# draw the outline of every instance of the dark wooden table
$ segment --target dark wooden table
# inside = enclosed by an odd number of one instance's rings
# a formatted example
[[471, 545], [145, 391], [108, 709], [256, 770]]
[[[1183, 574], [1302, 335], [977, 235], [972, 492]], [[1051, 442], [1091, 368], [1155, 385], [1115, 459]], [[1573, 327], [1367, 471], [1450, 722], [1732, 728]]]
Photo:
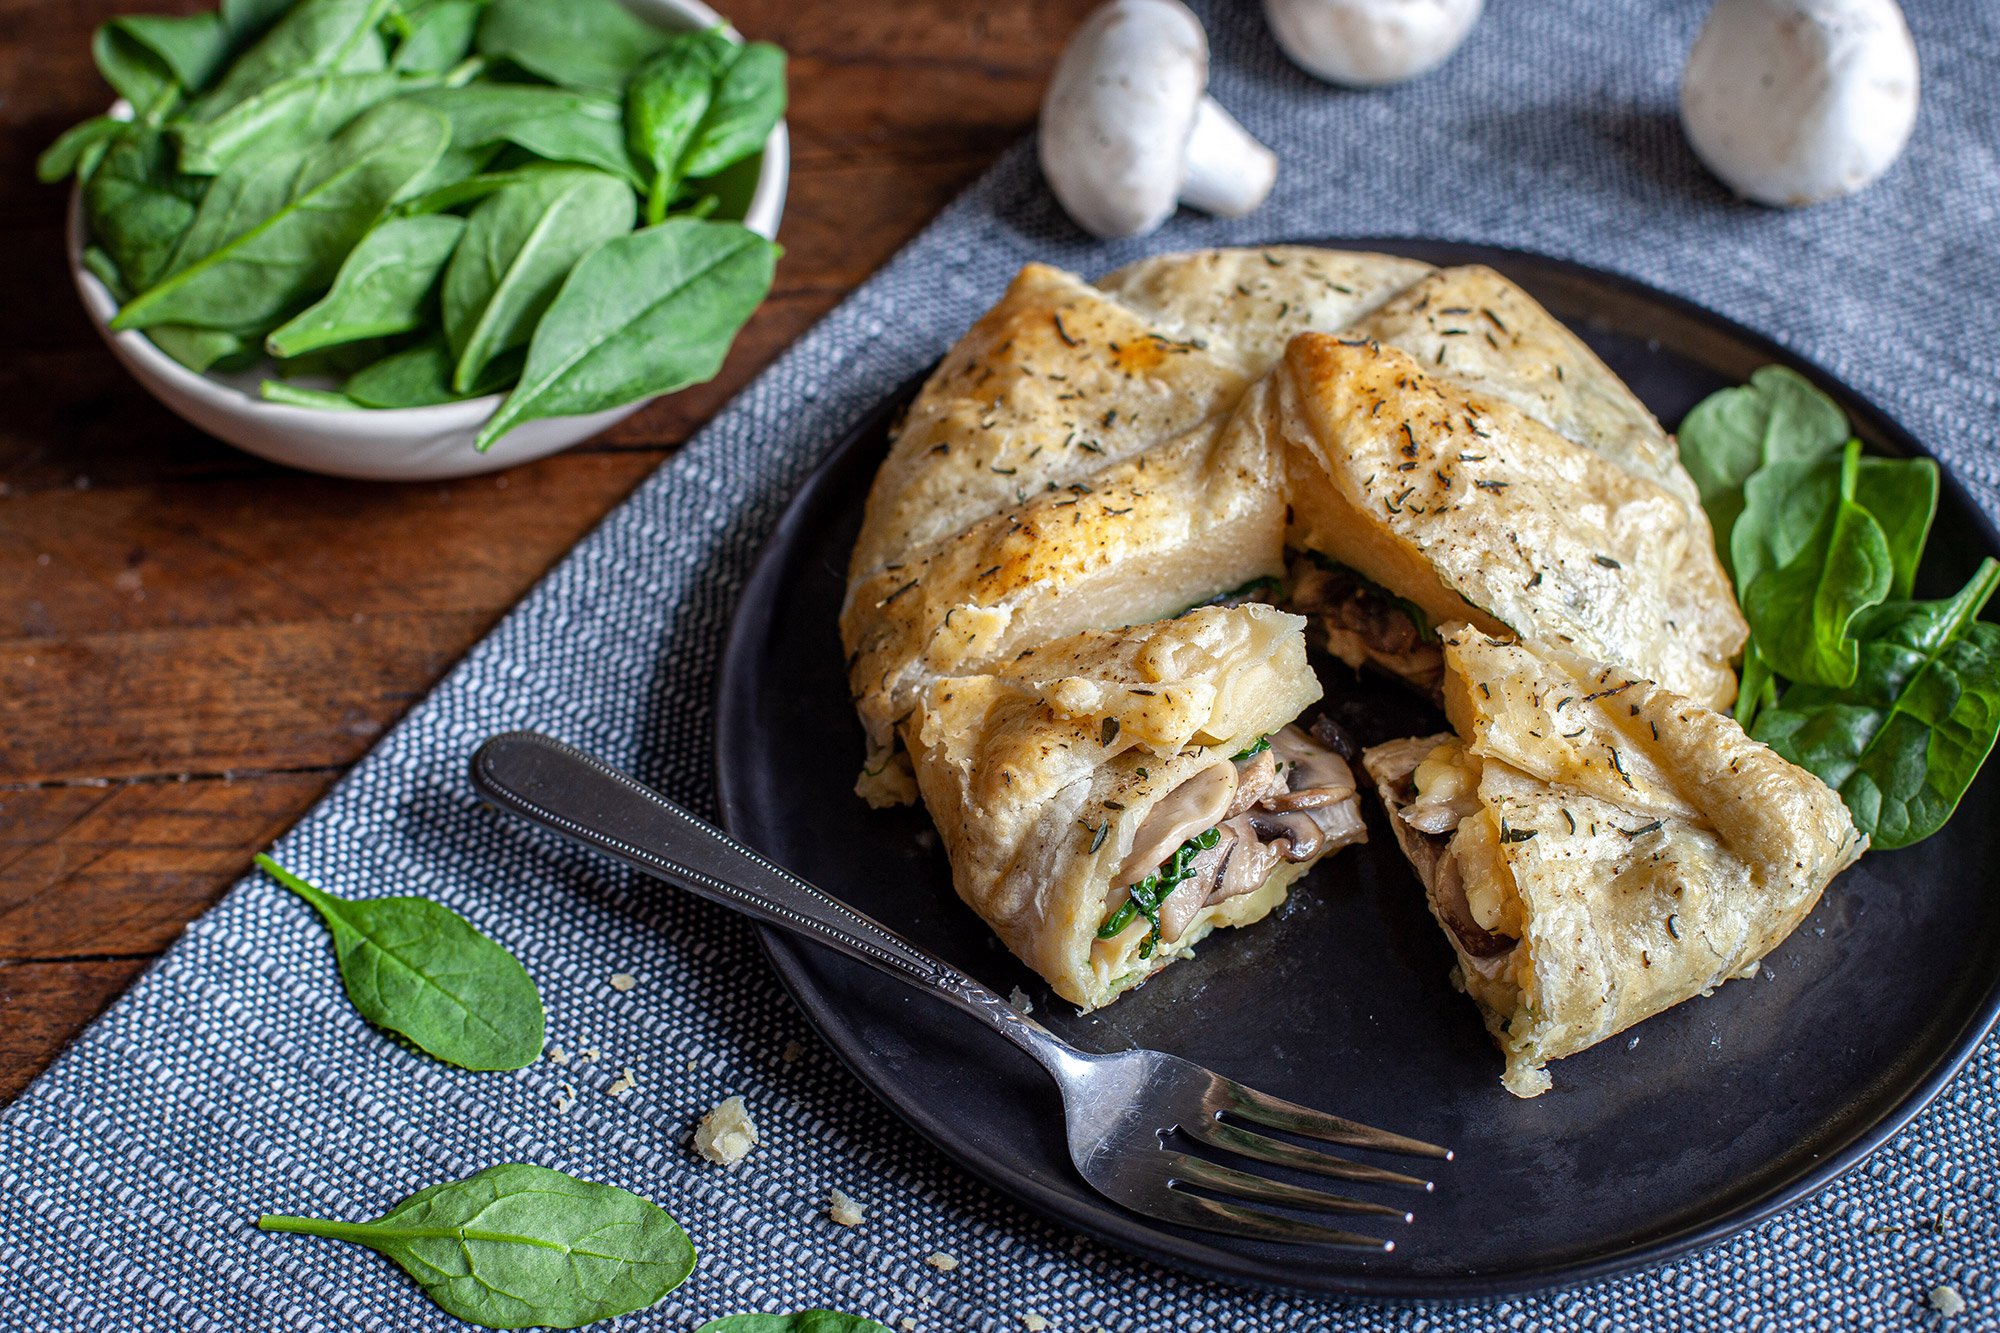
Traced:
[[[90, 31], [132, 0], [0, 0], [0, 485], [0, 1105], [10, 1100], [392, 724], [554, 561], [784, 347], [876, 268], [1031, 124], [1047, 70], [1091, 0], [1004, 0], [970, 7], [953, 0], [734, 0], [725, 6], [742, 31], [790, 50], [793, 166], [776, 286], [715, 381], [659, 403], [577, 450], [506, 473], [445, 484], [384, 485], [338, 481], [276, 468], [211, 439], [159, 407], [116, 364], [81, 314], [60, 245], [65, 189], [36, 184], [33, 157], [66, 126], [103, 108], [109, 96], [89, 60]], [[185, 12], [210, 5], [164, 0], [145, 8]]]

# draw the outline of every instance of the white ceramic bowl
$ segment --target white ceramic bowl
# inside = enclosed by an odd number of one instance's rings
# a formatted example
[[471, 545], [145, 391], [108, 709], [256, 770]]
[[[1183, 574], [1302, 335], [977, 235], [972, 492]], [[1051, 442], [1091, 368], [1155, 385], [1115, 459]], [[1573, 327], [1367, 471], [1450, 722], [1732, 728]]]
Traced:
[[[195, 373], [166, 355], [140, 332], [109, 329], [119, 305], [102, 283], [82, 266], [85, 232], [79, 193], [71, 194], [67, 242], [73, 280], [90, 317], [116, 357], [153, 396], [190, 423], [246, 451], [283, 464], [325, 474], [369, 480], [434, 480], [487, 473], [552, 454], [594, 435], [644, 406], [642, 401], [593, 414], [532, 421], [509, 432], [484, 453], [474, 450], [473, 439], [502, 399], [496, 394], [438, 406], [403, 409], [325, 410], [266, 402], [257, 391], [269, 368], [233, 373]], [[769, 239], [776, 238], [788, 184], [789, 149], [786, 125], [782, 122], [771, 132], [756, 167], [743, 224]], [[723, 21], [700, 0], [622, 0], [639, 17], [671, 31], [704, 29]]]

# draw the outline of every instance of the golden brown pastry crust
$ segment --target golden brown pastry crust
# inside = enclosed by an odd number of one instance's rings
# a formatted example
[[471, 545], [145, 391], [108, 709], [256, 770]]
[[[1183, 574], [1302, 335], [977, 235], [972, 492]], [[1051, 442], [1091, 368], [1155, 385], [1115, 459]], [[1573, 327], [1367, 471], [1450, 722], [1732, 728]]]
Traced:
[[[1507, 1058], [1505, 1085], [1519, 1096], [1535, 1096], [1550, 1084], [1543, 1067], [1754, 968], [1810, 911], [1828, 883], [1867, 846], [1836, 792], [1746, 735], [1732, 719], [1626, 671], [1495, 639], [1462, 624], [1445, 634], [1447, 713], [1478, 773], [1477, 806], [1449, 836], [1449, 851], [1467, 884], [1518, 903], [1520, 941], [1512, 954], [1483, 957], [1452, 924], [1437, 892], [1443, 846], [1395, 818], [1396, 833], [1431, 890], [1431, 904], [1459, 956], [1461, 977]], [[1408, 779], [1416, 754], [1454, 738], [1448, 734], [1373, 748], [1362, 759], [1392, 812], [1412, 805]]]
[[1458, 620], [1623, 663], [1714, 707], [1727, 707], [1736, 690], [1731, 661], [1747, 634], [1705, 523], [1678, 493], [1559, 434], [1510, 404], [1436, 376], [1399, 349], [1357, 339], [1305, 333], [1293, 340], [1280, 367], [1233, 422], [1230, 430], [1259, 436], [1288, 455], [1292, 543], [1331, 557], [1424, 609], [1435, 624]]
[[[1321, 694], [1305, 656], [1302, 619], [1254, 603], [1238, 608], [1204, 608], [1169, 621], [1066, 637], [986, 674], [938, 679], [923, 687], [905, 731], [923, 798], [943, 836], [958, 893], [1060, 996], [1087, 1008], [1102, 1005], [1187, 949], [1162, 949], [1142, 963], [1125, 957], [1113, 973], [1094, 952], [1095, 934], [1112, 906], [1111, 884], [1151, 806], [1191, 776], [1291, 721]], [[1283, 883], [1257, 903], [1259, 917], [1283, 898]], [[1247, 904], [1232, 899], [1226, 914], [1241, 925]], [[1206, 928], [1183, 937], [1189, 948]]]

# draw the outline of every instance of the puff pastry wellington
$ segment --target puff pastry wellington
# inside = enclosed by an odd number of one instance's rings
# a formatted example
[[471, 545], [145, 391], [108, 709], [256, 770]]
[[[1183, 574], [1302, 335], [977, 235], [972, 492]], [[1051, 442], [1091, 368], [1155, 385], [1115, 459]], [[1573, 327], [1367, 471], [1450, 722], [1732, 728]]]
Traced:
[[[874, 805], [922, 799], [944, 837], [958, 894], [1059, 994], [1086, 1008], [1110, 1002], [1221, 926], [1257, 921], [1322, 857], [1366, 835], [1342, 736], [1302, 720], [1321, 692], [1306, 657], [1306, 632], [1347, 661], [1386, 671], [1445, 701], [1455, 732], [1372, 750], [1367, 763], [1508, 1061], [1508, 1086], [1526, 1095], [1547, 1083], [1540, 1067], [1748, 967], [1793, 927], [1861, 845], [1835, 794], [1745, 738], [1724, 716], [1746, 630], [1674, 440], [1579, 338], [1498, 273], [1372, 254], [1281, 247], [1158, 256], [1091, 282], [1032, 263], [944, 358], [893, 433], [851, 560], [840, 628], [867, 753], [857, 789]], [[1565, 749], [1520, 741], [1566, 688], [1578, 699], [1617, 686], [1619, 703], [1564, 703]], [[1671, 847], [1672, 874], [1645, 857]]]
[[1625, 670], [1500, 639], [1461, 623], [1443, 635], [1444, 701], [1453, 731], [1369, 748], [1363, 758], [1458, 959], [1458, 980], [1477, 1003], [1507, 1060], [1504, 1084], [1519, 1096], [1534, 1096], [1551, 1086], [1545, 1063], [1575, 1053], [1675, 1004], [1747, 974], [1809, 913], [1828, 883], [1867, 846], [1836, 792], [1745, 734], [1733, 719]]

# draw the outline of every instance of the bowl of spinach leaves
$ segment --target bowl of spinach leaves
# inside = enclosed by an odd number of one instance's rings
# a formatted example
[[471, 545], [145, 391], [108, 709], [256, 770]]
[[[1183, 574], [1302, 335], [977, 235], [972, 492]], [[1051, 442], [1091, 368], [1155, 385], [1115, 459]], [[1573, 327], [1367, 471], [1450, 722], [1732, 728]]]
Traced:
[[596, 433], [655, 397], [711, 378], [771, 283], [787, 176], [785, 53], [768, 43], [744, 42], [699, 0], [222, 0], [217, 13], [115, 18], [96, 32], [92, 54], [120, 102], [61, 136], [38, 163], [45, 181], [72, 179], [69, 256], [82, 302], [120, 361], [163, 403], [200, 428], [260, 456], [314, 471], [370, 479], [434, 479], [490, 471], [553, 453]]

